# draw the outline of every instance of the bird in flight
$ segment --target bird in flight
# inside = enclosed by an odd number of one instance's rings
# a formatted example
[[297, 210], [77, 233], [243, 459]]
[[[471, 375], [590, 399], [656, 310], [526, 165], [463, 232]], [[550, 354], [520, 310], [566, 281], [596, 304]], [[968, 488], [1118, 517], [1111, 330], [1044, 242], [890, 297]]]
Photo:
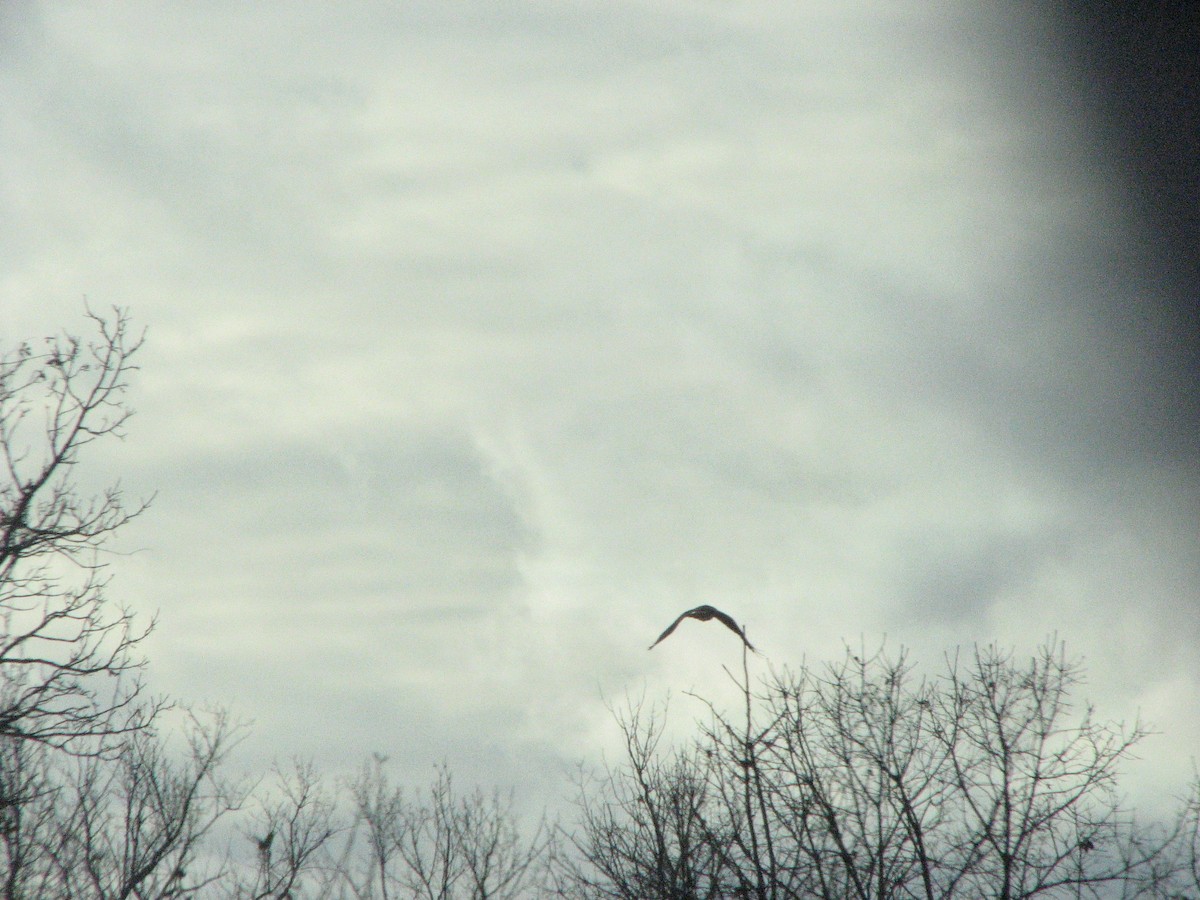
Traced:
[[692, 618], [701, 621], [708, 621], [715, 618], [739, 636], [747, 647], [752, 651], [757, 652], [756, 648], [748, 641], [743, 630], [732, 617], [710, 605], [702, 605], [684, 612], [677, 617], [648, 649], [652, 649], [659, 643], [672, 634], [681, 621], [686, 618]]

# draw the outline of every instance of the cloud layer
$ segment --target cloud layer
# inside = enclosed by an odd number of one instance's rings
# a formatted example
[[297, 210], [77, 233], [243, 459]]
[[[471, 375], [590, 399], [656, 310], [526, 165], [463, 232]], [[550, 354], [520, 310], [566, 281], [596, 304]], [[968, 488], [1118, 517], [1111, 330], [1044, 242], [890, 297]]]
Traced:
[[1154, 353], [1169, 325], [1111, 313], [1160, 296], [1145, 222], [1131, 216], [1112, 174], [1117, 165], [1073, 110], [1061, 34], [980, 6], [863, 3], [848, 4], [552, 4], [300, 6], [287, 13], [241, 3], [127, 8], [10, 4], [4, 13], [0, 325], [11, 338], [80, 325], [80, 298], [129, 306], [150, 334], [133, 398], [139, 412], [129, 439], [97, 464], [159, 497], [129, 542], [146, 550], [120, 562], [119, 586], [161, 619], [152, 650], [155, 681], [182, 697], [220, 700], [257, 719], [256, 752], [313, 754], [333, 767], [382, 750], [421, 774], [443, 757], [482, 781], [515, 782], [552, 797], [573, 760], [599, 752], [608, 730], [606, 699], [693, 689], [720, 694], [736, 645], [698, 624], [648, 655], [644, 647], [679, 610], [707, 601], [734, 612], [774, 663], [823, 660], [849, 642], [904, 644], [932, 666], [947, 647], [995, 640], [1027, 649], [1053, 632], [1089, 661], [1090, 693], [1117, 717], [1141, 707], [1166, 734], [1153, 747], [1166, 778], [1185, 774], [1199, 674], [1196, 436], [1175, 376]]

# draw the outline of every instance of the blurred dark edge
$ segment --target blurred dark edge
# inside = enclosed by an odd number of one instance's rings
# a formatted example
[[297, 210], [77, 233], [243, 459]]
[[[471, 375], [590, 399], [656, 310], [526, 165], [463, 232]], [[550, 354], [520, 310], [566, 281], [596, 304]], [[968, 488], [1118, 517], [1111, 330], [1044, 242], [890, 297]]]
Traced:
[[1183, 442], [1175, 444], [1195, 463], [1200, 460], [1200, 357], [1197, 334], [1200, 329], [1200, 0], [1134, 0], [1068, 3], [1045, 0], [1038, 5], [1047, 27], [1059, 29], [1069, 58], [1064, 68], [1070, 91], [1106, 153], [1109, 166], [1104, 176], [1118, 178], [1130, 213], [1146, 231], [1146, 245], [1140, 259], [1146, 284], [1153, 286], [1153, 292], [1135, 301], [1121, 291], [1103, 300], [1102, 314], [1142, 353], [1154, 356], [1155, 385], [1147, 385], [1153, 418]]

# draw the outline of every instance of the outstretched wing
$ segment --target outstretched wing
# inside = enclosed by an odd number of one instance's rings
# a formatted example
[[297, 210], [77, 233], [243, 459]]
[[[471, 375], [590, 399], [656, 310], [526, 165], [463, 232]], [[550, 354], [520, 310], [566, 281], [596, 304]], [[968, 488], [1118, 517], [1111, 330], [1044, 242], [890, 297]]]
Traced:
[[672, 634], [681, 621], [692, 613], [694, 610], [688, 610], [678, 616], [662, 633], [652, 645], [647, 649], [652, 649], [659, 643]]
[[740, 637], [750, 650], [757, 652], [753, 645], [748, 641], [743, 630], [733, 618], [727, 614], [710, 606], [713, 616]]

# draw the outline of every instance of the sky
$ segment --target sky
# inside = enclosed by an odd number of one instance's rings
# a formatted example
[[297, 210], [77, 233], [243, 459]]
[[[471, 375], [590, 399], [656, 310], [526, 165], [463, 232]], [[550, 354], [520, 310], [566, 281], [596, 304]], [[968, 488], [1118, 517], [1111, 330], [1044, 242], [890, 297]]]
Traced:
[[126, 306], [147, 337], [129, 399], [137, 411], [125, 439], [88, 454], [89, 476], [156, 499], [123, 536], [112, 591], [159, 623], [147, 646], [151, 685], [190, 703], [221, 703], [254, 723], [244, 763], [302, 755], [334, 774], [384, 752], [402, 779], [424, 784], [443, 760], [462, 778], [553, 805], [569, 794], [574, 766], [614, 752], [612, 708], [630, 697], [670, 703], [670, 726], [683, 735], [704, 709], [688, 692], [727, 701], [739, 645], [720, 626], [688, 623], [650, 654], [645, 648], [680, 611], [707, 602], [733, 614], [764, 653], [756, 671], [838, 659], [846, 646], [903, 648], [928, 672], [955, 648], [998, 642], [1025, 657], [1052, 634], [1086, 664], [1085, 697], [1109, 717], [1156, 727], [1130, 777], [1136, 791], [1179, 790], [1200, 740], [1200, 405], [1190, 379], [1188, 244], [1168, 228], [1189, 198], [1170, 189], [1169, 129], [1126, 128], [1142, 96], [1109, 92], [1095, 73], [1124, 76], [1076, 41], [1080, 23], [1034, 16], [1037, 4], [855, 0], [848, 2], [559, 2], [287, 4], [17, 3], [0, 6], [0, 337], [6, 346], [54, 331], [85, 332], [84, 307]]

